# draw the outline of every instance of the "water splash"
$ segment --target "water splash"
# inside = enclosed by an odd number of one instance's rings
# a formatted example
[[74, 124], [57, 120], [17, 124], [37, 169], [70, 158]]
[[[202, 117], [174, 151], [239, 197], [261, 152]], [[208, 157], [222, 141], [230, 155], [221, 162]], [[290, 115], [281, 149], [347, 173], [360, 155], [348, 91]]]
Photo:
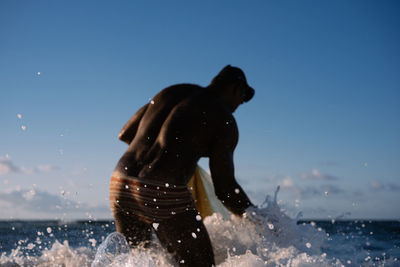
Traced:
[[[238, 261], [243, 260], [243, 257], [255, 264], [255, 266], [289, 266], [318, 266], [319, 263], [322, 266], [341, 266], [340, 261], [327, 259], [321, 250], [326, 240], [326, 233], [309, 225], [297, 225], [297, 221], [292, 219], [282, 212], [277, 202], [277, 196], [279, 191], [278, 187], [273, 198], [267, 196], [265, 202], [259, 208], [255, 210], [257, 214], [243, 217], [232, 216], [231, 220], [223, 221], [220, 215], [215, 214], [205, 219], [205, 223], [213, 243], [217, 264], [221, 264], [221, 266], [238, 266]], [[303, 264], [310, 262], [310, 265]]]
[[124, 254], [128, 254], [130, 251], [130, 247], [124, 236], [119, 233], [115, 232], [109, 235], [108, 235], [104, 242], [100, 245], [98, 249], [94, 260], [91, 267], [101, 267], [110, 265], [116, 258], [120, 257], [124, 257]]

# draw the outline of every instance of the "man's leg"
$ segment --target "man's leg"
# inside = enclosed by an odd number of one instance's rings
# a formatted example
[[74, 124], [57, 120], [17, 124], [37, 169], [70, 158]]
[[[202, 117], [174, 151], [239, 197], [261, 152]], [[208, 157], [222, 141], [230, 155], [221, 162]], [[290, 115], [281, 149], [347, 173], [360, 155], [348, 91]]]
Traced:
[[151, 226], [139, 220], [138, 217], [132, 214], [125, 212], [121, 210], [114, 211], [114, 217], [117, 231], [124, 235], [128, 242], [131, 247], [134, 247], [143, 242], [147, 243], [151, 240], [152, 230]]
[[177, 215], [170, 219], [165, 220], [159, 224], [156, 230], [156, 233], [163, 246], [167, 248], [170, 253], [174, 253], [176, 259], [180, 266], [199, 266], [206, 267], [214, 265], [214, 256], [211, 243], [207, 231], [196, 210], [193, 210]]

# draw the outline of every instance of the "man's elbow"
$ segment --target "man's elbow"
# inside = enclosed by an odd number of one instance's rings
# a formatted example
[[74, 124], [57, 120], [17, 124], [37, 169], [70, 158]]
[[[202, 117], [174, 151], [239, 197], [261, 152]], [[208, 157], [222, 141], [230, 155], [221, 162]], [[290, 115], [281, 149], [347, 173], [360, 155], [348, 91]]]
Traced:
[[124, 133], [125, 132], [121, 132], [118, 134], [118, 138], [119, 140], [124, 142], [128, 144], [130, 143], [127, 137]]

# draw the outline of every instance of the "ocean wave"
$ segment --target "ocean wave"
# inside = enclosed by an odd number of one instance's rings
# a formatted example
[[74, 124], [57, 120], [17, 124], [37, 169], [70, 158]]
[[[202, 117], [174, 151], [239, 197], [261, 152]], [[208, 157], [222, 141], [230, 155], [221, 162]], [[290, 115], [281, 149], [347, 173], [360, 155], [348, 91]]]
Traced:
[[[238, 266], [291, 266], [295, 267], [318, 266], [400, 266], [396, 257], [383, 258], [375, 257], [366, 250], [362, 249], [354, 249], [355, 242], [346, 242], [338, 236], [334, 238], [314, 223], [298, 223], [298, 219], [292, 219], [283, 212], [277, 203], [277, 190], [273, 198], [268, 197], [265, 203], [253, 214], [241, 217], [233, 216], [229, 219], [224, 219], [222, 215], [216, 214], [205, 218], [204, 222], [212, 242], [217, 266], [223, 267]], [[0, 257], [0, 266], [90, 266], [94, 267], [109, 266], [175, 266], [174, 260], [168, 252], [164, 250], [154, 235], [154, 242], [147, 248], [139, 247], [131, 250], [125, 239], [121, 234], [113, 232], [100, 242], [86, 235], [88, 246], [72, 247], [67, 240], [60, 242], [55, 238], [45, 241], [43, 232], [35, 241], [20, 240], [19, 245], [9, 253], [3, 252]], [[40, 253], [33, 254], [29, 252], [38, 248]], [[46, 247], [44, 242], [52, 242], [52, 244]], [[358, 241], [357, 245], [362, 246], [362, 242]]]

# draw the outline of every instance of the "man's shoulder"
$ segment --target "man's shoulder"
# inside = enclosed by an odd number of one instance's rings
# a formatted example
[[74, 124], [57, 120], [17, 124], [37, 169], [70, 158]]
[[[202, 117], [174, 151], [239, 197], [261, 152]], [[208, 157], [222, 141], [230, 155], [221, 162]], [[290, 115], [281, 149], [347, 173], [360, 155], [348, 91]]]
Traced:
[[158, 107], [175, 106], [189, 98], [194, 95], [202, 89], [203, 88], [199, 86], [194, 84], [176, 84], [163, 89], [153, 97], [152, 102], [153, 103], [159, 104]]
[[176, 84], [165, 88], [158, 93], [158, 95], [163, 96], [171, 94], [175, 95], [178, 94], [189, 94], [200, 90], [204, 87], [199, 86], [199, 85], [187, 83], [182, 83], [180, 84]]

